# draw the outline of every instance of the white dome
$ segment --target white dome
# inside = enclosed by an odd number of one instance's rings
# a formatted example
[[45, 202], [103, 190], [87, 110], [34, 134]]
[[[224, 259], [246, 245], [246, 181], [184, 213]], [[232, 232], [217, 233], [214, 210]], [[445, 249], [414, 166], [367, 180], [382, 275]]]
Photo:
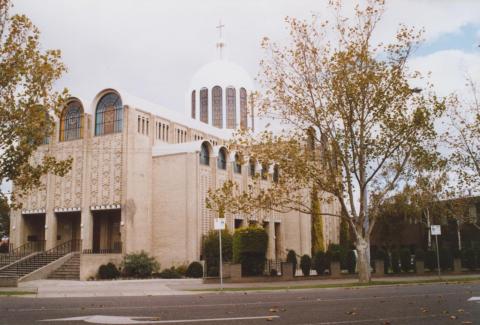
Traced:
[[253, 86], [252, 81], [248, 73], [240, 66], [230, 61], [223, 59], [225, 60], [217, 60], [209, 63], [200, 68], [195, 74], [191, 80], [190, 86], [190, 90], [199, 90], [204, 87], [210, 89], [217, 85], [223, 88], [230, 86], [237, 88], [243, 87], [250, 91]]

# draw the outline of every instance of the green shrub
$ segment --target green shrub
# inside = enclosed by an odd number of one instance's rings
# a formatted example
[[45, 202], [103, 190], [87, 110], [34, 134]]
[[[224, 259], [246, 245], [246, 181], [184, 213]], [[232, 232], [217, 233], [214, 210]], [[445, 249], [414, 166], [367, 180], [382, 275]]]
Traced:
[[313, 267], [318, 275], [323, 275], [325, 271], [325, 270], [330, 268], [330, 263], [328, 259], [328, 257], [326, 253], [322, 251], [319, 251], [314, 254], [312, 261]]
[[305, 255], [302, 256], [300, 260], [300, 267], [304, 276], [309, 276], [312, 264], [312, 262], [310, 256], [305, 254]]
[[[206, 270], [207, 276], [219, 276], [219, 230], [211, 230], [208, 234], [204, 236], [203, 241], [203, 254], [206, 264]], [[232, 261], [232, 234], [227, 230], [221, 230], [222, 242], [222, 262], [228, 262]]]
[[391, 265], [393, 273], [395, 273], [395, 274], [400, 272], [400, 263], [399, 265], [400, 259], [400, 255], [398, 250], [393, 250], [391, 253]]
[[196, 261], [195, 261], [191, 263], [190, 264], [186, 270], [185, 275], [190, 278], [199, 278], [203, 277], [203, 268], [202, 264]]
[[240, 228], [234, 232], [232, 249], [233, 253], [233, 262], [242, 264], [242, 275], [251, 276], [262, 275], [264, 270], [266, 260], [265, 256], [268, 244], [268, 236], [265, 230], [261, 227], [251, 226], [252, 227]]
[[119, 277], [120, 273], [116, 266], [112, 263], [109, 263], [105, 265], [101, 265], [98, 270], [97, 277], [99, 279], [115, 279]]
[[150, 256], [146, 252], [142, 251], [139, 253], [133, 253], [125, 255], [121, 264], [122, 271], [124, 275], [128, 277], [141, 278], [145, 278], [150, 276], [159, 269], [159, 265], [155, 258]]
[[179, 273], [177, 269], [173, 266], [171, 268], [167, 268], [161, 271], [162, 272], [155, 273], [152, 275], [156, 278], [171, 279], [175, 279], [182, 278], [182, 274]]
[[453, 267], [453, 256], [452, 252], [449, 248], [445, 247], [442, 247], [439, 252], [440, 256], [440, 261], [441, 269], [444, 270], [452, 269]]
[[175, 268], [176, 271], [183, 276], [185, 276], [186, 275], [187, 265], [183, 264]]
[[432, 250], [427, 250], [426, 254], [425, 255], [425, 267], [429, 269], [430, 271], [434, 271], [437, 267], [437, 258], [436, 251]]
[[349, 250], [347, 254], [346, 263], [346, 267], [350, 275], [355, 273], [356, 265], [356, 256], [354, 251], [353, 250]]
[[415, 261], [425, 261], [425, 251], [421, 250], [423, 249], [418, 249], [416, 250], [415, 251]]
[[411, 254], [409, 249], [407, 248], [402, 248], [399, 252], [400, 263], [401, 265], [401, 270], [404, 272], [408, 272], [412, 269]]
[[293, 270], [293, 274], [295, 275], [297, 267], [297, 259], [296, 252], [293, 250], [288, 250], [286, 261], [288, 263], [292, 264]]
[[474, 271], [477, 265], [476, 258], [475, 250], [472, 248], [469, 248], [462, 250], [462, 266], [470, 270], [470, 271]]
[[327, 251], [327, 256], [331, 263], [332, 262], [340, 262], [340, 265], [342, 269], [346, 268], [347, 251], [343, 246], [336, 244], [330, 244]]

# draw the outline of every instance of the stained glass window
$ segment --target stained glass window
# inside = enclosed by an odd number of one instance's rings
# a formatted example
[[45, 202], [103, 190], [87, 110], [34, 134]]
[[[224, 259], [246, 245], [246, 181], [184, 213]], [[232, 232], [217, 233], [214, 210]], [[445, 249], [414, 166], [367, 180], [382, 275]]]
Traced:
[[226, 152], [224, 148], [221, 148], [219, 151], [218, 157], [217, 160], [217, 166], [219, 169], [226, 170], [226, 163], [227, 165], [226, 156]]
[[212, 110], [213, 126], [220, 128], [223, 128], [222, 99], [222, 88], [218, 86], [214, 86], [212, 90]]
[[245, 129], [248, 127], [247, 112], [247, 93], [245, 88], [241, 88], [240, 91], [240, 128]]
[[80, 102], [76, 100], [69, 102], [62, 112], [60, 124], [60, 141], [65, 141], [74, 140], [82, 138], [83, 122], [83, 111], [82, 106]]
[[192, 119], [195, 119], [196, 115], [196, 92], [197, 91], [193, 90], [191, 96], [191, 115]]
[[200, 91], [200, 120], [205, 123], [208, 123], [208, 89], [206, 88], [202, 88]]
[[207, 143], [203, 143], [201, 146], [200, 157], [200, 164], [205, 165], [209, 165], [209, 149]]
[[226, 99], [227, 113], [226, 111], [227, 127], [229, 129], [235, 129], [236, 127], [236, 93], [235, 88], [229, 87], [228, 87], [226, 91]]
[[112, 92], [113, 93], [108, 93], [101, 98], [97, 105], [96, 111], [95, 124], [95, 135], [102, 135], [115, 133], [122, 132], [123, 122], [123, 107], [121, 99], [117, 94]]

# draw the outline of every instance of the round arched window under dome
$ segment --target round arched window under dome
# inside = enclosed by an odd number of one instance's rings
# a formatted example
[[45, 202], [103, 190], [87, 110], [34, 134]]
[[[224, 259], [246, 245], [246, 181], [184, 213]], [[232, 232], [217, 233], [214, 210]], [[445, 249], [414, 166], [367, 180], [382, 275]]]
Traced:
[[115, 133], [122, 132], [123, 122], [123, 107], [122, 102], [120, 97], [117, 93], [113, 92], [109, 92], [101, 97], [98, 103], [96, 108], [95, 121], [95, 135], [102, 135]]

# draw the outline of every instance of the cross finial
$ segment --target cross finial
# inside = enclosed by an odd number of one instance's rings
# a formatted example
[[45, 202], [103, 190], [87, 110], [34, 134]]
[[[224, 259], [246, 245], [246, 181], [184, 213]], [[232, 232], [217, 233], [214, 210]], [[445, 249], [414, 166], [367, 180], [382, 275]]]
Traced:
[[223, 59], [223, 49], [225, 46], [225, 42], [223, 41], [222, 34], [223, 28], [225, 27], [224, 23], [223, 25], [221, 19], [216, 27], [219, 31], [219, 39], [216, 45], [217, 45], [218, 53], [220, 59]]

